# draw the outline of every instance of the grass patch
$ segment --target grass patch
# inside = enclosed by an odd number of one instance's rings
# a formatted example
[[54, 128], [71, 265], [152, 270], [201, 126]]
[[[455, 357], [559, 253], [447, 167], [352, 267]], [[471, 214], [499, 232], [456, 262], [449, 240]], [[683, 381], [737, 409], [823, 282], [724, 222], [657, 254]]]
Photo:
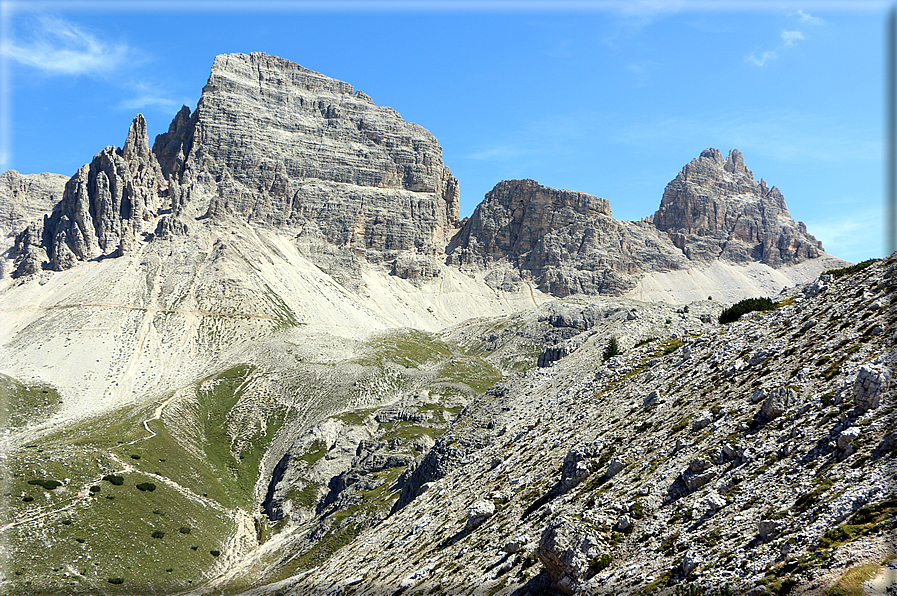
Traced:
[[880, 565], [872, 563], [851, 568], [831, 587], [824, 592], [824, 596], [863, 596], [864, 592], [863, 585], [864, 582], [875, 577], [880, 572]]

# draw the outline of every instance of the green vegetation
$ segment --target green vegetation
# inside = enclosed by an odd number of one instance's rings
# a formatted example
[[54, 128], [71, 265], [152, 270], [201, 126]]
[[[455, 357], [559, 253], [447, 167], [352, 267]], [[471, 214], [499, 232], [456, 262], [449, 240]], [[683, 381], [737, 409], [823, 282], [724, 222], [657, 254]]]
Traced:
[[824, 480], [823, 480], [812, 490], [801, 495], [796, 501], [794, 505], [794, 509], [799, 512], [804, 512], [814, 506], [818, 501], [820, 496], [829, 490], [837, 481], [835, 478], [829, 478]]
[[56, 389], [48, 385], [26, 385], [8, 376], [0, 374], [0, 428], [7, 428], [14, 429], [23, 427], [30, 423], [38, 422], [49, 418], [56, 413], [61, 403], [60, 397]]
[[862, 536], [869, 534], [877, 534], [889, 528], [888, 518], [897, 514], [897, 496], [893, 496], [879, 503], [864, 506], [851, 515], [846, 523], [825, 532], [819, 541], [820, 547], [829, 548], [853, 541]]
[[868, 580], [873, 578], [880, 572], [880, 565], [873, 563], [850, 568], [833, 586], [824, 592], [824, 596], [862, 596], [865, 592], [863, 588], [863, 583]]
[[605, 553], [590, 560], [589, 565], [589, 572], [592, 576], [598, 573], [609, 567], [612, 562], [612, 558], [609, 553]]
[[618, 341], [616, 337], [611, 337], [608, 341], [607, 345], [602, 355], [602, 360], [606, 361], [613, 357], [624, 354], [619, 346]]
[[835, 278], [837, 278], [856, 273], [876, 263], [880, 259], [872, 258], [850, 266], [843, 268], [829, 270], [824, 273], [824, 275], [830, 275]]
[[40, 486], [47, 490], [53, 490], [58, 487], [63, 485], [58, 481], [50, 479], [33, 479], [28, 481], [28, 485], [33, 485]]
[[719, 317], [719, 324], [726, 324], [736, 321], [740, 316], [749, 312], [758, 311], [768, 311], [777, 308], [778, 304], [769, 298], [749, 298], [740, 301], [732, 306], [723, 310]]

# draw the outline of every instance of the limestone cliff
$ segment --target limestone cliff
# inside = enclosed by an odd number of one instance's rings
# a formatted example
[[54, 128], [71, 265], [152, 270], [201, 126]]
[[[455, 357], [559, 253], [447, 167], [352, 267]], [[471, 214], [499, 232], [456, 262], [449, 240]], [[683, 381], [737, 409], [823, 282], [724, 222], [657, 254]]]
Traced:
[[722, 259], [735, 262], [758, 261], [774, 267], [795, 264], [820, 255], [822, 246], [814, 237], [808, 234], [805, 225], [792, 219], [781, 192], [774, 186], [770, 189], [764, 180], [754, 181], [752, 172], [745, 167], [742, 154], [735, 148], [724, 160], [719, 150], [710, 147], [689, 163], [665, 189], [659, 210], [653, 216], [652, 220], [657, 229], [666, 233], [688, 258], [699, 261]]
[[501, 181], [485, 198], [448, 247], [449, 263], [472, 268], [490, 267], [492, 263], [505, 262], [518, 269], [544, 291], [560, 296], [578, 293], [620, 295], [632, 286], [640, 274], [646, 271], [664, 271], [688, 266], [688, 262], [666, 237], [658, 235], [652, 227], [644, 223], [623, 222], [613, 219], [608, 201], [585, 193], [544, 187], [531, 180]]
[[458, 221], [459, 184], [442, 161], [442, 151], [435, 138], [421, 126], [404, 121], [394, 109], [375, 105], [371, 98], [349, 85], [277, 57], [256, 53], [217, 56], [195, 112], [183, 107], [166, 133], [158, 136], [153, 146], [166, 178], [171, 181], [174, 213], [186, 221], [203, 216], [219, 222], [232, 214], [258, 225], [289, 229], [316, 236], [374, 262], [394, 259], [400, 251], [413, 250], [428, 254], [441, 252], [447, 235], [452, 234]]
[[154, 221], [165, 200], [164, 193], [165, 185], [158, 162], [149, 149], [144, 117], [138, 114], [132, 122], [123, 148], [107, 147], [67, 181], [61, 200], [53, 207], [52, 213], [41, 222], [35, 222], [16, 237], [16, 275], [35, 273], [42, 266], [35, 251], [39, 246], [45, 250], [51, 268], [58, 271], [72, 268], [78, 262], [105, 255], [120, 255], [130, 251], [139, 235], [155, 226]]
[[657, 214], [636, 223], [612, 219], [609, 201], [585, 193], [547, 188], [531, 180], [499, 182], [480, 204], [447, 249], [449, 263], [472, 269], [509, 265], [544, 291], [559, 297], [575, 293], [621, 295], [632, 288], [644, 274], [699, 268], [716, 261], [738, 264], [758, 262], [776, 268], [794, 265], [823, 255], [821, 243], [807, 233], [804, 223], [792, 220], [780, 191], [774, 186], [770, 189], [764, 180], [756, 182], [738, 150], [732, 150], [725, 160], [717, 149], [706, 149], [667, 185]]
[[[16, 258], [15, 237], [32, 223], [41, 221], [45, 213], [49, 213], [62, 196], [64, 187], [68, 177], [62, 175], [49, 173], [33, 174], [21, 174], [13, 169], [0, 174], [0, 277], [6, 276], [10, 271], [10, 259]], [[38, 264], [47, 258], [44, 253], [41, 257], [36, 257]], [[41, 250], [37, 247], [35, 251]]]

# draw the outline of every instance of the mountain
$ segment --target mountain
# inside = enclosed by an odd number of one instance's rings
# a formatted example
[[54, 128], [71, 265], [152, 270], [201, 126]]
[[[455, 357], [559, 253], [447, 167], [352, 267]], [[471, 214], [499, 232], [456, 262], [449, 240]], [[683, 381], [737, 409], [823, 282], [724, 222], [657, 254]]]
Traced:
[[[264, 53], [217, 56], [195, 111], [183, 108], [151, 147], [142, 115], [134, 118], [122, 148], [106, 147], [70, 178], [8, 172], [0, 179], [7, 244], [0, 287], [0, 399], [6, 438], [0, 586], [12, 593], [312, 593], [598, 591], [632, 584], [649, 571], [668, 593], [696, 579], [713, 588], [724, 575], [746, 591], [776, 565], [775, 552], [801, 556], [817, 547], [827, 532], [850, 532], [824, 556], [787, 571], [802, 585], [829, 581], [856, 548], [871, 562], [891, 503], [880, 487], [892, 468], [893, 259], [845, 270], [788, 212], [780, 191], [754, 179], [738, 152], [704, 151], [666, 187], [657, 213], [638, 222], [615, 221], [607, 199], [523, 180], [499, 182], [467, 220], [458, 218], [459, 187], [431, 133], [341, 82]], [[680, 564], [672, 554], [715, 539], [729, 575]], [[718, 315], [741, 298], [776, 295], [770, 313], [722, 327]], [[747, 527], [765, 515], [778, 525], [758, 542], [721, 534], [726, 527]], [[788, 519], [789, 487], [813, 482], [811, 506]], [[822, 520], [799, 538], [791, 531], [815, 514]], [[701, 518], [705, 496], [723, 512]], [[596, 473], [619, 459], [614, 482]], [[679, 534], [661, 536], [664, 523]]]

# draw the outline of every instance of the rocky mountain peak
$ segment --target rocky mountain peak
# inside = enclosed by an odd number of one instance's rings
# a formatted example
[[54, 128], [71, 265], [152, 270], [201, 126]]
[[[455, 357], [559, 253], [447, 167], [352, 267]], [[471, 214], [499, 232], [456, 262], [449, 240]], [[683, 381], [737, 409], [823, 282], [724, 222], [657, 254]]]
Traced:
[[157, 136], [154, 149], [166, 177], [178, 181], [171, 194], [178, 215], [219, 219], [232, 216], [279, 229], [312, 230], [326, 241], [377, 262], [395, 258], [400, 251], [410, 250], [431, 254], [438, 253], [459, 221], [457, 181], [442, 161], [442, 151], [435, 138], [421, 126], [404, 121], [393, 108], [375, 105], [369, 96], [342, 82], [278, 57], [257, 53], [217, 56], [194, 114], [185, 107], [174, 118], [167, 133]]
[[698, 260], [722, 259], [735, 262], [758, 261], [774, 266], [793, 264], [818, 256], [822, 248], [821, 243], [807, 233], [804, 224], [793, 220], [785, 204], [784, 197], [777, 187], [769, 188], [765, 180], [755, 181], [751, 170], [747, 169], [740, 151], [732, 149], [724, 161], [719, 150], [709, 147], [688, 164], [665, 189], [659, 209], [651, 219], [657, 229], [667, 233], [676, 246], [683, 250], [689, 259]]

